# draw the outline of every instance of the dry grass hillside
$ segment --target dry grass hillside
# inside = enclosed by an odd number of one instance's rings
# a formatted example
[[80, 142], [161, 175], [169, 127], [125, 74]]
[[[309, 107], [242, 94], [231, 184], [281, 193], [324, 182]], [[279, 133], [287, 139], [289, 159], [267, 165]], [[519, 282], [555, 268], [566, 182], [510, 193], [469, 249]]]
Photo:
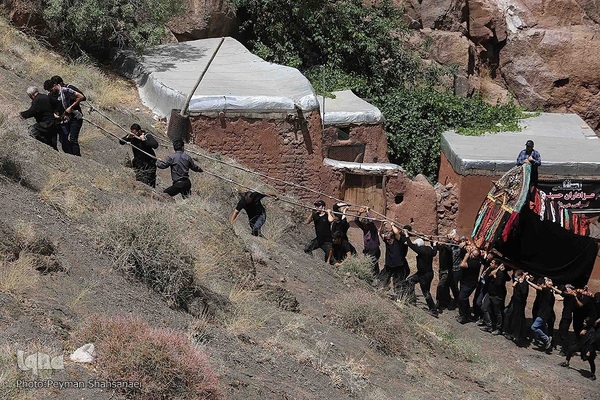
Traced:
[[[159, 173], [157, 192], [134, 181], [133, 171], [125, 166], [131, 150], [86, 122], [81, 135], [82, 158], [59, 153], [26, 135], [28, 121], [19, 120], [18, 112], [29, 107], [26, 88], [57, 74], [81, 88], [95, 105], [125, 128], [135, 121], [159, 135], [166, 129], [143, 108], [132, 85], [108, 72], [85, 65], [71, 65], [0, 20], [0, 206], [0, 387], [1, 399], [160, 399], [429, 399], [433, 398], [484, 399], [520, 399], [597, 398], [598, 386], [576, 370], [588, 366], [575, 358], [569, 371], [558, 366], [561, 359], [481, 332], [473, 325], [458, 325], [449, 311], [436, 320], [420, 308], [391, 302], [384, 293], [377, 293], [365, 279], [365, 260], [357, 257], [336, 271], [323, 263], [318, 252], [312, 257], [303, 253], [302, 246], [312, 237], [312, 228], [301, 224], [305, 210], [269, 200], [265, 239], [250, 236], [243, 214], [232, 227], [227, 220], [236, 202], [236, 186], [206, 174], [192, 175], [193, 196], [186, 200], [166, 200], [159, 192], [170, 183], [167, 170]], [[201, 158], [197, 160], [206, 170], [252, 187], [269, 188], [252, 175]], [[98, 357], [93, 364], [74, 364], [67, 356], [87, 342], [94, 342]], [[85, 117], [117, 135], [124, 133], [96, 112]], [[64, 363], [53, 365], [27, 358], [37, 352], [64, 358]], [[160, 147], [158, 155], [165, 156], [171, 149]]]

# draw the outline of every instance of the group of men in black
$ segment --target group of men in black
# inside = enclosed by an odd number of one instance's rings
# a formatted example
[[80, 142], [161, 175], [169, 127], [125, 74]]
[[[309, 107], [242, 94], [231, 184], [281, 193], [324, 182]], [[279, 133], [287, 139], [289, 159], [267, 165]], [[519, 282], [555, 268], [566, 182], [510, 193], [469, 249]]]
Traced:
[[[362, 230], [364, 243], [363, 253], [371, 258], [371, 266], [375, 285], [381, 290], [389, 289], [390, 297], [416, 305], [415, 286], [419, 285], [429, 311], [435, 317], [444, 310], [452, 310], [458, 308], [457, 321], [462, 324], [477, 322], [481, 330], [496, 335], [501, 335], [521, 346], [534, 341], [541, 349], [549, 353], [560, 344], [560, 353], [567, 358], [561, 365], [568, 366], [575, 352], [579, 351], [583, 359], [589, 362], [591, 371], [590, 378], [595, 380], [595, 356], [600, 344], [600, 292], [593, 295], [586, 288], [576, 289], [571, 285], [555, 287], [551, 279], [544, 277], [536, 279], [523, 270], [512, 269], [499, 252], [479, 250], [469, 239], [453, 234], [446, 235], [443, 242], [419, 238], [413, 239], [410, 226], [399, 227], [394, 223], [384, 222], [378, 228], [366, 207], [359, 209], [354, 219], [355, 225]], [[304, 223], [314, 223], [316, 237], [306, 245], [305, 252], [309, 253], [319, 248], [324, 251], [324, 261], [337, 267], [348, 257], [357, 253], [347, 237], [350, 224], [347, 214], [349, 206], [344, 203], [337, 203], [328, 210], [324, 201], [320, 200], [314, 203], [315, 208]], [[431, 285], [434, 278], [433, 261], [439, 252], [439, 276], [435, 302], [431, 293]], [[526, 308], [530, 287], [537, 291], [532, 312], [532, 324], [526, 318]], [[553, 335], [556, 318], [554, 308], [556, 296], [564, 302], [557, 335]], [[416, 272], [412, 274], [407, 258], [409, 248], [416, 253]], [[380, 238], [385, 244], [384, 267], [380, 269]], [[506, 305], [509, 283], [512, 287], [512, 296]], [[573, 339], [569, 333], [571, 325], [575, 334]]]
[[[388, 222], [377, 227], [367, 208], [362, 207], [353, 221], [363, 232], [363, 254], [370, 257], [374, 281], [381, 290], [391, 287], [392, 298], [416, 304], [415, 287], [418, 283], [431, 315], [437, 317], [442, 310], [458, 308], [457, 321], [462, 324], [477, 320], [482, 330], [521, 343], [531, 339], [538, 340], [541, 348], [549, 352], [555, 344], [554, 326], [556, 319], [554, 310], [555, 296], [562, 296], [563, 306], [558, 333], [562, 353], [567, 359], [561, 364], [566, 367], [577, 350], [590, 365], [590, 378], [595, 380], [595, 356], [600, 344], [600, 292], [593, 295], [585, 289], [576, 289], [569, 284], [557, 289], [550, 278], [539, 278], [535, 283], [533, 277], [520, 270], [514, 270], [511, 275], [497, 252], [480, 250], [466, 238], [450, 234], [443, 243], [419, 238], [411, 239], [411, 226], [400, 227]], [[30, 135], [58, 151], [57, 136], [64, 153], [80, 156], [79, 135], [83, 121], [80, 103], [87, 99], [77, 87], [65, 84], [60, 76], [55, 76], [43, 83], [47, 94], [40, 93], [38, 87], [30, 86], [26, 91], [32, 102], [29, 109], [20, 113], [22, 118], [35, 118], [36, 123], [29, 128]], [[184, 150], [183, 140], [175, 140], [173, 144], [174, 152], [164, 160], [158, 159], [153, 151], [158, 148], [158, 141], [137, 124], [133, 124], [128, 135], [120, 139], [121, 144], [131, 143], [133, 150], [133, 166], [137, 180], [152, 187], [156, 187], [156, 168], [170, 168], [173, 184], [163, 191], [172, 197], [180, 193], [184, 198], [190, 195], [189, 169], [198, 172], [203, 171]], [[323, 250], [325, 263], [338, 266], [348, 257], [358, 252], [348, 239], [350, 224], [347, 214], [349, 204], [336, 202], [330, 210], [322, 199], [314, 203], [314, 209], [304, 223], [314, 223], [316, 237], [307, 244], [304, 250], [307, 254], [318, 248]], [[232, 224], [242, 210], [246, 211], [252, 235], [262, 236], [261, 229], [266, 220], [266, 211], [260, 200], [268, 195], [250, 191], [242, 194], [230, 218]], [[525, 312], [530, 287], [537, 291], [532, 311], [533, 324], [528, 325]], [[439, 278], [435, 302], [431, 293], [431, 285], [434, 278], [433, 261], [439, 252]], [[409, 248], [416, 253], [416, 271], [412, 276], [407, 257]], [[380, 237], [385, 246], [384, 266], [380, 269]], [[508, 282], [512, 282], [512, 295], [509, 304], [505, 305]], [[569, 331], [572, 324], [577, 341], [570, 341]]]
[[83, 122], [83, 116], [80, 103], [86, 100], [85, 96], [77, 87], [64, 83], [60, 76], [54, 76], [44, 82], [44, 89], [47, 93], [41, 93], [38, 87], [30, 86], [27, 90], [27, 94], [31, 100], [31, 105], [29, 109], [20, 113], [21, 118], [35, 118], [36, 123], [28, 128], [31, 136], [57, 150], [59, 141], [63, 152], [80, 157], [79, 136]]

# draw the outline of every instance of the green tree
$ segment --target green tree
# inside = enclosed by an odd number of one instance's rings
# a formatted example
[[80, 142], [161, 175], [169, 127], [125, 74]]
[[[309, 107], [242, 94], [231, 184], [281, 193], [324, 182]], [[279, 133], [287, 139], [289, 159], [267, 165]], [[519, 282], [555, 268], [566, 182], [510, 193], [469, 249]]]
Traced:
[[158, 44], [163, 40], [166, 32], [165, 24], [174, 16], [183, 11], [183, 2], [176, 0], [46, 0], [43, 5], [44, 9], [43, 13], [50, 27], [52, 36], [60, 39], [60, 45], [65, 54], [72, 57], [77, 57], [85, 53], [90, 53], [96, 56], [105, 56], [111, 47], [123, 47], [142, 48], [146, 46]]
[[402, 21], [403, 10], [393, 7], [390, 0], [380, 0], [377, 6], [368, 6], [361, 0], [234, 0], [241, 21], [240, 38], [254, 52], [264, 59], [298, 68], [309, 78], [318, 93], [326, 94], [336, 90], [351, 89], [380, 108], [386, 120], [390, 159], [404, 167], [410, 174], [423, 173], [433, 180], [438, 173], [440, 134], [447, 129], [455, 129], [463, 133], [473, 134], [502, 129], [517, 129], [517, 119], [522, 113], [513, 105], [493, 107], [478, 98], [468, 99], [455, 97], [449, 87], [444, 86], [440, 77], [452, 74], [451, 68], [422, 62], [421, 56], [426, 50], [411, 44], [408, 39], [409, 31]]

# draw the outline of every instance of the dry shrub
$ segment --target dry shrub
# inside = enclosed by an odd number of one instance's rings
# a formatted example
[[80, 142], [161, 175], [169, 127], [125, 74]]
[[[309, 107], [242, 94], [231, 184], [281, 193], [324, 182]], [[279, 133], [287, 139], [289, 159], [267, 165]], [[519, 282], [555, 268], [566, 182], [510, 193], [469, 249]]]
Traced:
[[195, 262], [193, 248], [182, 239], [191, 233], [182, 229], [183, 225], [174, 209], [155, 204], [147, 205], [133, 205], [125, 204], [110, 210], [99, 217], [99, 222], [97, 239], [100, 245], [114, 257], [116, 269], [128, 276], [134, 277], [161, 295], [170, 306], [180, 307], [185, 305], [193, 295], [195, 291], [194, 266]]
[[369, 282], [373, 280], [373, 275], [371, 271], [372, 258], [368, 256], [362, 255], [356, 255], [348, 258], [342, 262], [339, 268], [340, 273], [349, 274], [359, 279]]
[[36, 258], [31, 255], [24, 255], [13, 261], [6, 261], [1, 263], [0, 270], [0, 291], [12, 293], [23, 291], [36, 285], [39, 277], [34, 273], [36, 262]]
[[228, 297], [234, 305], [234, 309], [232, 317], [225, 322], [226, 328], [229, 332], [239, 336], [245, 336], [264, 327], [271, 321], [278, 317], [280, 313], [272, 306], [262, 301], [263, 294], [259, 291], [249, 289], [242, 285], [233, 289]]
[[[235, 234], [231, 225], [226, 217], [231, 210], [220, 208], [221, 202], [213, 198], [209, 201], [195, 196], [183, 202], [176, 203], [177, 213], [182, 217], [182, 225], [187, 230], [197, 232], [193, 235], [186, 234], [183, 238], [191, 248], [194, 248], [196, 277], [198, 281], [207, 286], [214, 285], [218, 280], [221, 285], [227, 280], [233, 286], [244, 280], [249, 275], [254, 274], [252, 259], [246, 251], [244, 244]], [[216, 193], [220, 189], [212, 187]], [[230, 291], [225, 289], [222, 293], [227, 293]]]
[[14, 345], [4, 345], [0, 347], [0, 400], [23, 400], [31, 398], [31, 393], [26, 389], [17, 388], [15, 383], [19, 379], [30, 380], [32, 376], [18, 369], [18, 366], [16, 356], [16, 346]]
[[82, 184], [75, 182], [76, 178], [73, 172], [54, 173], [49, 179], [47, 183], [41, 190], [39, 195], [41, 200], [50, 204], [60, 211], [64, 213], [71, 218], [76, 219], [80, 218], [84, 213], [89, 212], [98, 211], [94, 202], [90, 198], [88, 189]]
[[44, 256], [51, 256], [55, 254], [56, 249], [53, 243], [46, 237], [39, 234], [36, 230], [33, 224], [21, 222], [20, 220], [15, 226], [14, 231], [15, 232], [14, 236], [16, 243], [20, 250], [31, 253]]
[[140, 388], [123, 388], [119, 390], [128, 397], [139, 399], [222, 399], [218, 386], [218, 381], [206, 355], [194, 347], [183, 333], [164, 328], [153, 328], [141, 319], [129, 317], [97, 317], [90, 320], [77, 334], [78, 341], [95, 343], [98, 355], [97, 361], [97, 369], [102, 378], [108, 381], [118, 381], [139, 382]]
[[17, 183], [21, 184], [26, 187], [29, 186], [24, 176], [23, 170], [20, 164], [13, 155], [9, 154], [4, 156], [0, 156], [0, 175], [4, 176], [10, 180]]
[[344, 294], [334, 301], [334, 306], [340, 325], [371, 340], [373, 346], [385, 354], [393, 356], [407, 354], [407, 347], [411, 345], [407, 339], [411, 336], [406, 323], [396, 308], [390, 302], [378, 297], [374, 293], [361, 290], [357, 290], [352, 293]]
[[70, 62], [43, 47], [34, 39], [23, 34], [12, 27], [4, 20], [0, 20], [0, 49], [12, 55], [20, 61], [20, 69], [28, 71], [29, 75], [41, 77], [41, 81], [48, 79], [51, 75], [59, 74], [65, 82], [73, 84], [83, 91], [88, 99], [101, 107], [131, 106], [137, 100], [137, 93], [134, 87], [129, 83], [115, 74], [105, 72], [99, 68], [94, 66], [90, 60], [79, 60], [75, 62]]

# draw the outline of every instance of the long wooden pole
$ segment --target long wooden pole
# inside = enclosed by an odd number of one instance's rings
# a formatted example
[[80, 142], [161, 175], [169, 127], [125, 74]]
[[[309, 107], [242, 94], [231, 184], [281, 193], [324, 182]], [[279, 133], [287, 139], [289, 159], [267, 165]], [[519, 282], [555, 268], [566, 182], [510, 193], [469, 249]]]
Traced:
[[186, 100], [184, 105], [181, 110], [180, 116], [185, 117], [187, 113], [191, 99], [196, 90], [206, 73], [211, 64], [219, 50], [225, 39], [225, 37], [222, 37], [219, 43], [208, 62], [198, 79], [195, 85], [189, 94]]

